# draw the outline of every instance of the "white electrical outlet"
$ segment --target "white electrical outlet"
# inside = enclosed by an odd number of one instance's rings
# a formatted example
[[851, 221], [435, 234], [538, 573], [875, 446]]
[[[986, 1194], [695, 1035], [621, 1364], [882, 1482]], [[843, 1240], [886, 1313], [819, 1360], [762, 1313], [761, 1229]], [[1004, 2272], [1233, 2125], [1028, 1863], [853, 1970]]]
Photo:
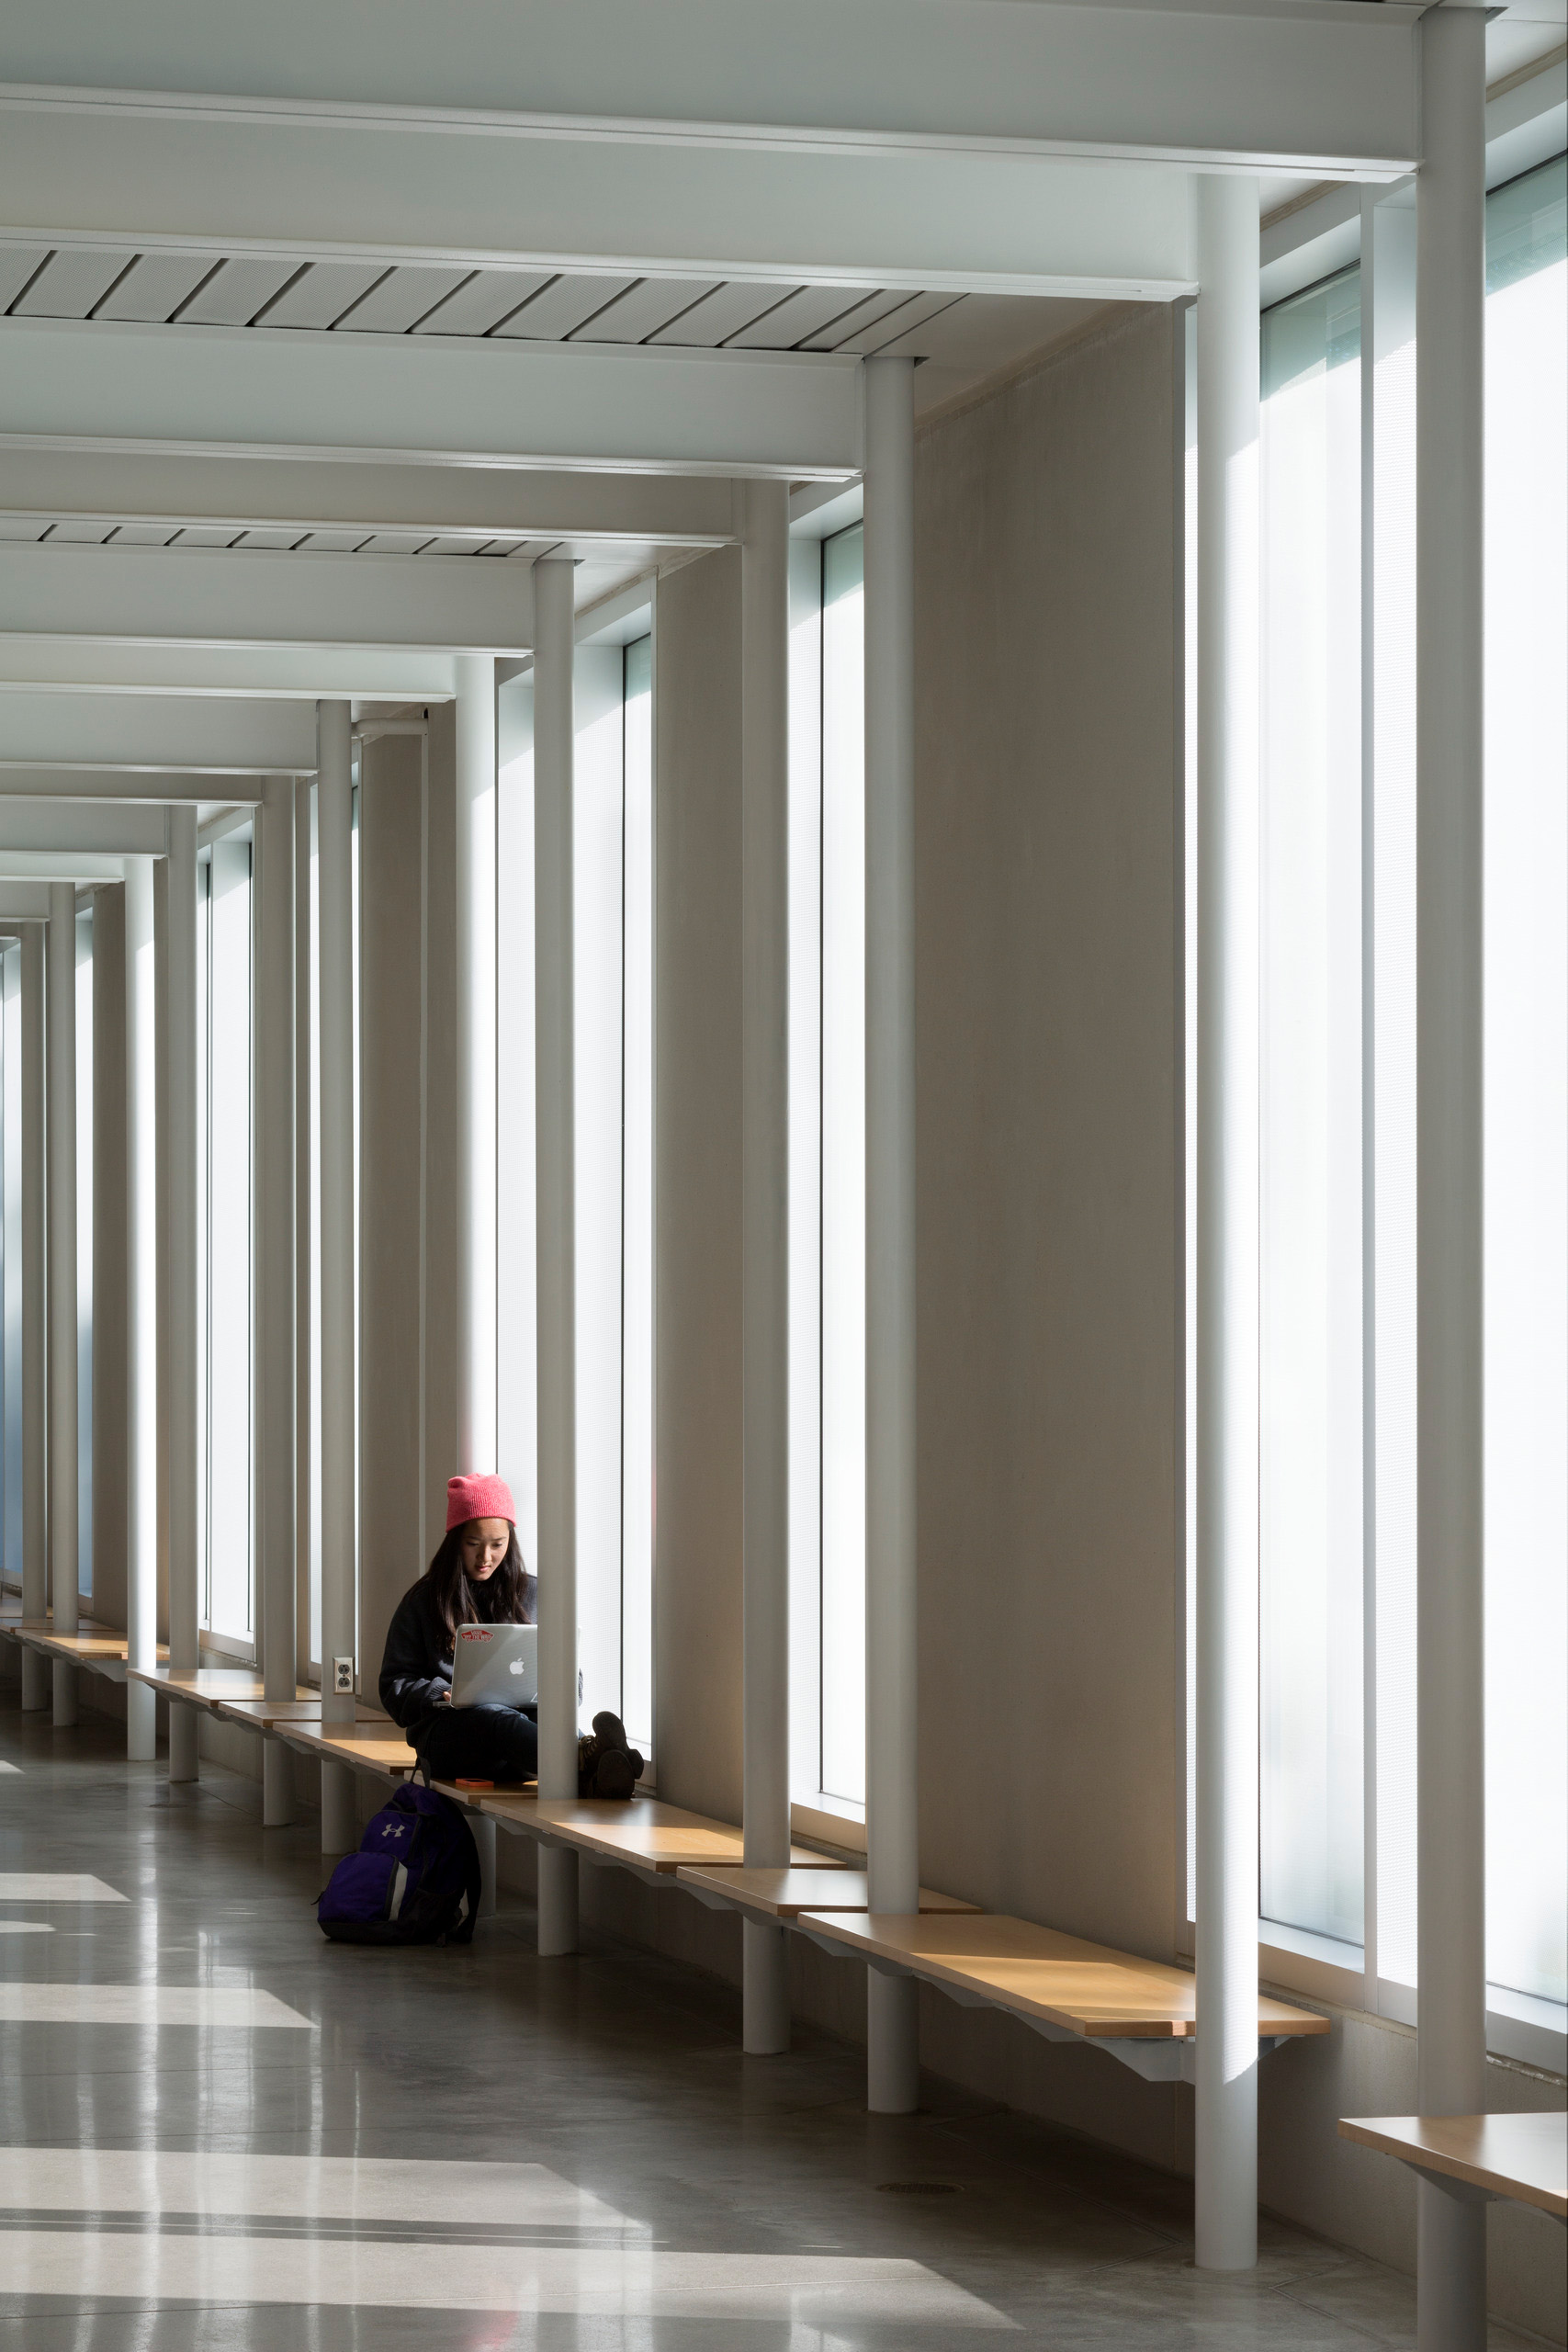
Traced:
[[333, 1661], [334, 1694], [353, 1695], [355, 1685], [354, 1658], [350, 1657], [335, 1657]]

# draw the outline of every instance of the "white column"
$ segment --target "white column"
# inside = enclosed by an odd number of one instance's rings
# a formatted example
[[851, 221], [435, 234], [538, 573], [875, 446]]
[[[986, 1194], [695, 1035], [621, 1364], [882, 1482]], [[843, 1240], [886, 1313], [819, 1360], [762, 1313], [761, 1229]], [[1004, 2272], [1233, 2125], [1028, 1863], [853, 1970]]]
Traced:
[[[577, 1685], [573, 952], [574, 630], [573, 566], [569, 560], [546, 559], [535, 566], [536, 1055], [539, 1696], [539, 1792], [544, 1798], [576, 1795]], [[538, 1950], [543, 1956], [570, 1951], [576, 1947], [578, 1876], [575, 1852], [540, 1845], [538, 1861]]]
[[[50, 1525], [54, 1631], [74, 1634], [78, 1623], [78, 1423], [75, 1005], [75, 888], [70, 882], [51, 885], [48, 929], [49, 1372]], [[56, 1658], [53, 1668], [53, 1719], [57, 1728], [76, 1722], [76, 1677], [73, 1664]]]
[[[746, 487], [742, 571], [742, 762], [741, 765], [743, 1459], [743, 1793], [744, 1856], [749, 1867], [784, 1867], [790, 1853], [788, 1504], [788, 490], [784, 482], [752, 482]], [[790, 2033], [787, 1937], [775, 1924], [749, 1921], [744, 1923], [744, 2049], [754, 2055], [787, 2051]]]
[[[21, 926], [22, 1302], [23, 1466], [23, 1617], [39, 1623], [47, 1616], [49, 1587], [47, 1464], [46, 1105], [45, 933], [42, 924], [32, 922]], [[37, 1712], [50, 1702], [49, 1661], [26, 1647], [22, 1652], [23, 1708]]]
[[456, 904], [457, 908], [456, 1083], [456, 1170], [457, 1195], [457, 1471], [488, 1474], [497, 1467], [497, 1184], [496, 1119], [497, 919], [496, 888], [497, 829], [495, 665], [492, 656], [461, 656], [456, 662]]
[[[254, 826], [256, 896], [255, 1288], [259, 1325], [257, 1422], [260, 1618], [264, 1673], [269, 1699], [292, 1700], [297, 1685], [296, 1573], [295, 1092], [295, 784], [291, 776], [268, 779]], [[292, 1755], [283, 1741], [264, 1740], [264, 1826], [282, 1826], [293, 1819]]]
[[[351, 1723], [355, 1720], [355, 1385], [353, 1036], [353, 967], [351, 711], [346, 701], [318, 703], [319, 1077], [321, 1285], [321, 1681], [323, 1722]], [[321, 1770], [322, 1851], [344, 1851], [355, 1842], [353, 1773], [347, 1766], [323, 1763]]]
[[[1418, 2100], [1422, 2114], [1475, 2113], [1485, 2109], [1484, 1822], [1483, 1822], [1482, 1095], [1483, 391], [1484, 302], [1484, 17], [1481, 10], [1444, 7], [1423, 19], [1422, 118], [1426, 157], [1417, 183], [1417, 1376]], [[1418, 2339], [1422, 2352], [1469, 2352], [1485, 2345], [1485, 2209], [1427, 2178], [1418, 2182]]]
[[[913, 1914], [919, 1903], [914, 950], [914, 475], [913, 364], [906, 360], [872, 360], [866, 365], [867, 462], [864, 493], [866, 967], [866, 1782], [870, 1905], [874, 1912]], [[868, 1972], [868, 2104], [874, 2112], [912, 2112], [919, 2102], [919, 2011], [914, 1980]]]
[[[152, 1668], [156, 1657], [157, 1552], [157, 1283], [153, 861], [144, 856], [126, 859], [126, 945], [128, 1375], [129, 1380], [127, 1620], [128, 1663], [136, 1668]], [[127, 1758], [151, 1761], [156, 1754], [155, 1695], [146, 1685], [127, 1681]]]
[[1258, 585], [1259, 227], [1258, 183], [1249, 177], [1206, 175], [1198, 182], [1197, 2017], [1196, 2258], [1201, 2267], [1238, 2270], [1257, 2262], [1258, 1250], [1259, 1231]]
[[[161, 1223], [162, 1273], [160, 1316], [168, 1392], [166, 1431], [169, 1644], [171, 1667], [195, 1669], [199, 1664], [198, 1449], [201, 1417], [197, 1375], [198, 1276], [197, 1238], [198, 1165], [197, 1049], [196, 810], [189, 806], [170, 809], [165, 960], [166, 1149], [163, 1152], [166, 1210]], [[174, 1781], [196, 1780], [198, 1770], [197, 1714], [189, 1705], [171, 1705], [169, 1712], [169, 1777]]]

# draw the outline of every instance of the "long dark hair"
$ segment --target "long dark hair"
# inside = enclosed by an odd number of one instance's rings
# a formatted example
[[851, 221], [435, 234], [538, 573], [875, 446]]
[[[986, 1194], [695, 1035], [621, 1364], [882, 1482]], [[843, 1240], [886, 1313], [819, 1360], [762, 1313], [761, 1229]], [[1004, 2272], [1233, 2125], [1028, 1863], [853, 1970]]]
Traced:
[[529, 1583], [514, 1525], [504, 1560], [489, 1578], [471, 1583], [465, 1571], [462, 1544], [466, 1525], [448, 1530], [427, 1569], [438, 1613], [445, 1629], [446, 1652], [454, 1650], [456, 1628], [465, 1623], [530, 1623], [534, 1620], [527, 1589]]

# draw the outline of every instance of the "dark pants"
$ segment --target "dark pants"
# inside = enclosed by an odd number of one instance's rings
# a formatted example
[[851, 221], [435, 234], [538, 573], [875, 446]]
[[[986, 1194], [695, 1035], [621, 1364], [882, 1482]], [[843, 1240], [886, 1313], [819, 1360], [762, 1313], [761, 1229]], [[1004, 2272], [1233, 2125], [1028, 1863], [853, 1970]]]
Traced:
[[458, 1708], [447, 1704], [438, 1710], [418, 1739], [419, 1753], [427, 1760], [433, 1775], [443, 1780], [486, 1779], [502, 1781], [531, 1780], [536, 1776], [537, 1734], [534, 1716], [499, 1703]]

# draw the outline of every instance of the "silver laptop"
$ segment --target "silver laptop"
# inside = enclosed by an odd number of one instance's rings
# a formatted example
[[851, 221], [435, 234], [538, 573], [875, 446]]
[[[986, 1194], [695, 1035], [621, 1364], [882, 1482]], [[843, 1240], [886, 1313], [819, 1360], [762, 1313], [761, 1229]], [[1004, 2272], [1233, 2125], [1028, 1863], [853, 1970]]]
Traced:
[[501, 1704], [519, 1709], [537, 1704], [537, 1627], [532, 1624], [463, 1624], [457, 1628], [451, 1704], [459, 1707], [483, 1703]]

